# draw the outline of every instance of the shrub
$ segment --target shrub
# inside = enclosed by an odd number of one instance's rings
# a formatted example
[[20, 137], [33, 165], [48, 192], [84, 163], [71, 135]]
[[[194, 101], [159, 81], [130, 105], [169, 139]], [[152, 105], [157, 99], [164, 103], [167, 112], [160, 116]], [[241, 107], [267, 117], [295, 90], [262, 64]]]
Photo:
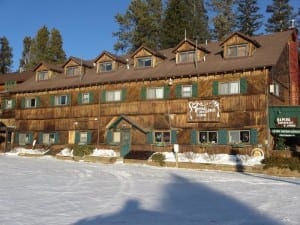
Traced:
[[82, 157], [86, 155], [90, 155], [93, 151], [94, 148], [92, 146], [84, 145], [75, 145], [72, 147], [73, 151], [73, 155], [76, 156]]
[[151, 157], [152, 161], [154, 162], [158, 162], [160, 166], [163, 166], [165, 163], [165, 155], [161, 153], [154, 153]]
[[270, 156], [272, 157], [265, 158], [262, 162], [264, 165], [265, 163], [264, 167], [265, 169], [273, 167], [283, 168], [290, 169], [291, 171], [298, 170], [296, 171], [300, 172], [300, 159], [297, 157], [286, 158], [277, 156]]

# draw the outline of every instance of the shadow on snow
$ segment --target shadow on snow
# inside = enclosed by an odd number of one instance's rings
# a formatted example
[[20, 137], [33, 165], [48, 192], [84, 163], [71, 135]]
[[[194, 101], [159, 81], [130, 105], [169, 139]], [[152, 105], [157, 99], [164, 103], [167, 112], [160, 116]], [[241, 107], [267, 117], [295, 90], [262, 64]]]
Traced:
[[121, 210], [113, 214], [105, 215], [101, 215], [89, 218], [85, 218], [75, 223], [74, 225], [95, 225], [104, 224], [108, 225], [115, 224], [142, 224], [147, 225], [151, 224], [178, 225], [226, 225], [281, 225], [281, 224], [264, 215], [255, 209], [248, 206], [231, 197], [207, 187], [206, 185], [193, 183], [182, 177], [177, 175], [173, 175], [173, 179], [166, 186], [164, 190], [164, 197], [161, 201], [160, 207], [152, 211], [144, 209], [140, 206], [140, 202], [134, 199], [127, 200]]

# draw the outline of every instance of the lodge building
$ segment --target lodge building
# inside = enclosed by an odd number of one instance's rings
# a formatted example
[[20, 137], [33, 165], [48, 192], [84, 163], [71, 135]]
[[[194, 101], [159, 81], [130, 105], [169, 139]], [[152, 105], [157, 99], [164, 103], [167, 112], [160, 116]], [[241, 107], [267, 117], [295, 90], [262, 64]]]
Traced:
[[[21, 84], [10, 89], [8, 95], [2, 96], [2, 112], [1, 121], [14, 128], [12, 141], [14, 146], [32, 146], [33, 141], [42, 146], [63, 146], [75, 144], [86, 144], [118, 151], [123, 158], [130, 152], [139, 151], [172, 151], [174, 144], [179, 144], [180, 151], [209, 152], [216, 152], [236, 150], [247, 153], [256, 147], [267, 151], [274, 148], [274, 142], [280, 131], [271, 132], [269, 117], [270, 107], [281, 106], [296, 107], [296, 113], [292, 116], [295, 120], [294, 133], [295, 141], [299, 140], [300, 119], [297, 113], [299, 109], [299, 62], [297, 46], [297, 37], [295, 29], [272, 34], [250, 37], [238, 32], [233, 33], [220, 42], [210, 42], [201, 44], [185, 38], [173, 48], [156, 51], [143, 45], [130, 55], [118, 56], [104, 50], [93, 60], [87, 60], [71, 57], [62, 65], [49, 65], [42, 62], [35, 67], [30, 78]], [[8, 120], [10, 116], [4, 115], [13, 115], [13, 120]]]

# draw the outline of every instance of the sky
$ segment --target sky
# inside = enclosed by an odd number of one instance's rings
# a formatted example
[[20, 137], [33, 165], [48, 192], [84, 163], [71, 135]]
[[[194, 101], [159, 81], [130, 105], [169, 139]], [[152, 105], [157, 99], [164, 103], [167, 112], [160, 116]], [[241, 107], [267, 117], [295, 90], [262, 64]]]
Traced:
[[[115, 20], [114, 16], [118, 13], [124, 14], [128, 8], [131, 0], [0, 0], [0, 37], [5, 36], [8, 40], [10, 45], [13, 49], [13, 65], [12, 70], [16, 71], [18, 68], [23, 49], [23, 40], [25, 36], [35, 37], [38, 30], [45, 25], [50, 31], [53, 27], [59, 30], [63, 39], [63, 48], [68, 57], [73, 56], [88, 60], [95, 58], [105, 50], [114, 53], [113, 47], [117, 40], [112, 33], [118, 31], [119, 27]], [[265, 12], [266, 5], [271, 4], [273, 0], [259, 0], [261, 13]], [[290, 4], [296, 9], [300, 8], [299, 0], [290, 0]], [[270, 15], [266, 15], [265, 19]]]
[[50, 156], [36, 157], [24, 157], [1, 153], [0, 158], [0, 224], [7, 225], [38, 225], [42, 224], [53, 225], [114, 225], [118, 224], [127, 225], [137, 224], [144, 225], [155, 225], [159, 224], [170, 225], [265, 225], [298, 225], [300, 220], [299, 210], [300, 206], [300, 178], [292, 178], [274, 177], [265, 175], [233, 172], [153, 167], [137, 164], [124, 164], [120, 162], [113, 164], [90, 163], [56, 159]]

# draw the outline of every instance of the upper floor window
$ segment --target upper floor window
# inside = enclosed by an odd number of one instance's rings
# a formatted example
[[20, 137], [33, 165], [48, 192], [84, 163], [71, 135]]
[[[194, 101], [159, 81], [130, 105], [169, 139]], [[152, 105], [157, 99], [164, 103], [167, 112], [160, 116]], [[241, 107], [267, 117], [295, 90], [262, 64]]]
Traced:
[[6, 99], [4, 102], [4, 108], [7, 109], [13, 109], [14, 107], [14, 103], [16, 102], [12, 99]]
[[81, 97], [82, 97], [81, 101], [82, 99], [82, 104], [86, 104], [90, 103], [90, 93], [83, 93]]
[[6, 91], [9, 90], [15, 86], [16, 86], [16, 81], [6, 81], [5, 84], [5, 89]]
[[195, 60], [195, 52], [193, 51], [189, 51], [187, 52], [181, 52], [177, 54], [179, 54], [178, 57], [179, 57], [178, 59], [179, 63], [185, 63], [194, 62]]
[[107, 91], [106, 94], [106, 101], [121, 101], [121, 99], [122, 91], [120, 90], [116, 90], [112, 91]]
[[218, 91], [220, 95], [223, 95], [236, 94], [240, 93], [240, 81], [234, 81], [230, 82], [221, 82], [219, 83], [219, 87]]
[[37, 99], [35, 98], [26, 98], [25, 101], [25, 108], [33, 108], [37, 106]]
[[151, 67], [152, 65], [152, 57], [145, 57], [141, 58], [137, 58], [137, 68]]
[[81, 73], [81, 67], [79, 66], [70, 66], [66, 68], [66, 75], [69, 76], [79, 76]]
[[247, 56], [248, 54], [248, 45], [246, 44], [239, 44], [241, 45], [236, 45], [228, 46], [227, 51], [227, 52], [226, 56], [228, 57], [232, 57]]
[[62, 95], [58, 96], [54, 96], [54, 105], [67, 105], [69, 100], [68, 101], [68, 96], [66, 95]]
[[162, 87], [150, 87], [152, 88], [147, 88], [146, 97], [148, 99], [163, 99], [164, 97], [164, 88]]
[[103, 63], [99, 63], [98, 72], [108, 72], [112, 71], [112, 62], [101, 62]]
[[181, 88], [181, 96], [185, 98], [186, 97], [192, 97], [192, 85], [182, 85]]
[[48, 80], [49, 78], [49, 71], [45, 70], [46, 71], [40, 71], [37, 73], [38, 79], [39, 80]]

